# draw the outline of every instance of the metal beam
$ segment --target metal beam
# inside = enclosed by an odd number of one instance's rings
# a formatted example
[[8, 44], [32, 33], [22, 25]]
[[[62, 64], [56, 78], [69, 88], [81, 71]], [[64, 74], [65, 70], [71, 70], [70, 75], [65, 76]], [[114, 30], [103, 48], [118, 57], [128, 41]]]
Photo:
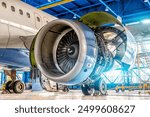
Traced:
[[[39, 0], [39, 3], [33, 1], [31, 0], [29, 3], [29, 0], [28, 1], [27, 3], [27, 0], [21, 0], [24, 1], [26, 3], [31, 5], [32, 3], [37, 6], [41, 6], [39, 5], [42, 4]], [[46, 9], [48, 10], [48, 13], [49, 11], [54, 13], [52, 14], [57, 14], [58, 12], [51, 9]]]
[[144, 82], [138, 74], [133, 70], [131, 71], [140, 79], [140, 83], [141, 81]]
[[118, 17], [118, 15], [104, 2], [102, 1], [104, 0], [98, 0], [110, 11], [117, 17]]
[[[79, 11], [93, 7], [100, 5], [101, 5], [100, 1], [99, 3], [94, 4], [80, 8], [79, 8], [72, 10], [73, 12], [78, 11]], [[68, 13], [69, 12], [64, 12], [62, 13], [56, 14], [56, 16], [58, 16], [63, 15]], [[113, 0], [107, 0], [106, 3], [115, 1]]]
[[94, 3], [89, 0], [85, 0], [89, 3], [91, 4]]
[[150, 9], [150, 1], [148, 0], [143, 0], [144, 4], [147, 4]]
[[114, 83], [115, 83], [117, 79], [118, 79], [121, 74], [121, 72], [120, 72], [113, 82]]
[[80, 16], [69, 9], [61, 5], [58, 5], [61, 7], [74, 15], [79, 18], [82, 17]]
[[78, 7], [82, 7], [82, 6], [73, 1], [72, 3], [76, 6]]
[[58, 11], [51, 9], [47, 9], [57, 14], [58, 13], [60, 13]]
[[43, 10], [57, 6], [63, 4], [68, 3], [73, 1], [75, 0], [56, 0], [56, 1], [44, 4], [37, 6], [38, 9]]
[[149, 6], [150, 8], [150, 1], [148, 0], [147, 1], [147, 3]]
[[144, 13], [145, 14], [149, 15], [150, 14], [150, 10], [145, 10], [147, 11], [138, 12], [126, 15], [123, 16], [123, 18], [129, 17], [133, 17], [131, 16], [135, 17], [136, 16], [137, 18], [137, 15], [141, 15], [141, 17]]
[[114, 83], [112, 82], [111, 81], [108, 77], [107, 79], [107, 77], [103, 72], [102, 74], [110, 83]]

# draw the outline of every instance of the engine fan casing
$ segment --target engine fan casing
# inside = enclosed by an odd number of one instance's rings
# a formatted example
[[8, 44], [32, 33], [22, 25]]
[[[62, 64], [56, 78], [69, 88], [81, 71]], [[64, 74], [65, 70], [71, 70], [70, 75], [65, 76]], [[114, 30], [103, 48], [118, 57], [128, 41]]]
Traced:
[[[34, 50], [35, 59], [37, 64], [37, 66], [44, 75], [51, 80], [60, 83], [70, 85], [78, 84], [83, 82], [84, 81], [89, 77], [93, 70], [95, 66], [97, 58], [98, 52], [97, 43], [96, 38], [93, 31], [87, 26], [79, 22], [70, 20], [57, 19], [49, 23], [42, 28], [36, 36], [36, 38]], [[70, 40], [64, 36], [66, 35], [66, 34], [71, 32], [69, 31], [73, 31], [75, 34], [72, 38], [76, 38], [77, 36], [78, 46], [74, 47], [72, 44], [72, 48], [74, 48], [75, 52], [78, 52], [75, 63], [73, 67], [70, 67], [70, 70], [62, 70], [65, 69], [65, 62], [62, 66], [58, 61], [57, 57], [61, 57], [57, 55], [59, 53], [57, 49], [63, 46], [59, 44], [63, 38], [67, 40]], [[65, 54], [68, 52], [66, 51], [63, 53]], [[68, 63], [66, 61], [66, 67]], [[60, 49], [59, 49], [60, 52], [62, 50]]]

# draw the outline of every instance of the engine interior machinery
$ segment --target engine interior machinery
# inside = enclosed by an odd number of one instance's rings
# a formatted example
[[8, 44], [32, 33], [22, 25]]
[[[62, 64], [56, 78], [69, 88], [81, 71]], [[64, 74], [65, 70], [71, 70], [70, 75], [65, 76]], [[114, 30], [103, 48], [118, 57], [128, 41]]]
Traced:
[[[44, 26], [38, 33], [35, 37], [32, 43], [30, 50], [30, 57], [31, 63], [33, 67], [37, 67], [42, 73], [44, 75], [49, 79], [55, 82], [65, 85], [72, 85], [81, 84], [81, 88], [84, 95], [106, 95], [107, 91], [106, 83], [104, 81], [101, 77], [101, 73], [111, 70], [114, 66], [116, 62], [120, 64], [123, 67], [130, 69], [134, 63], [136, 54], [136, 49], [134, 37], [132, 35], [116, 18], [109, 14], [104, 12], [94, 12], [84, 15], [79, 21], [75, 21], [66, 19], [58, 19], [51, 22]], [[110, 24], [118, 24], [119, 29]]]

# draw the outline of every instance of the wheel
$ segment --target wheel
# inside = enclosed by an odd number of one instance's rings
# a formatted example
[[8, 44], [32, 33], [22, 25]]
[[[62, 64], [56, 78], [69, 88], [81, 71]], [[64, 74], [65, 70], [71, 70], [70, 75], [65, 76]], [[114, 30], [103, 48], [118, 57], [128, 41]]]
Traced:
[[93, 90], [94, 89], [90, 88], [90, 86], [86, 84], [82, 84], [81, 86], [82, 92], [84, 95], [92, 95], [93, 94]]
[[14, 93], [12, 89], [13, 83], [13, 81], [8, 81], [5, 86], [5, 89], [10, 93]]
[[119, 91], [119, 87], [117, 85], [115, 89], [116, 93], [120, 92]]
[[100, 95], [106, 95], [107, 93], [107, 87], [105, 81], [101, 78], [99, 79], [95, 82], [95, 83], [94, 87], [95, 91], [99, 91], [100, 93]]
[[14, 84], [13, 91], [18, 94], [23, 93], [25, 85], [24, 87], [24, 83], [23, 83], [19, 80], [15, 81]]
[[119, 91], [119, 89], [115, 89], [116, 93], [120, 92]]
[[66, 86], [65, 85], [62, 91], [65, 92], [69, 92], [69, 88]]
[[100, 95], [100, 91], [96, 91], [95, 89], [93, 96], [99, 96]]
[[12, 82], [13, 81], [8, 81], [7, 83], [6, 81], [5, 88], [7, 90], [9, 90], [10, 86], [10, 85]]
[[125, 88], [123, 86], [121, 90], [123, 92], [125, 92]]

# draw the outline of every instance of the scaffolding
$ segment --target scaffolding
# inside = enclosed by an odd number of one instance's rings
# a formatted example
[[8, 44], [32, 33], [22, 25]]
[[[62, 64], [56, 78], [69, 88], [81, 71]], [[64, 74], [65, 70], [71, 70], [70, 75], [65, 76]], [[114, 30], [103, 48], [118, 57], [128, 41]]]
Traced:
[[124, 92], [125, 90], [129, 91], [133, 91], [138, 90], [138, 94], [148, 92], [150, 95], [150, 52], [146, 49], [145, 42], [143, 41], [139, 41], [141, 42], [137, 42], [138, 46], [138, 51], [137, 58], [135, 64], [135, 65], [132, 69], [128, 71], [122, 68], [121, 67], [109, 72], [110, 73], [103, 74], [103, 78], [104, 78], [108, 85], [108, 89], [111, 90], [115, 90], [117, 92], [121, 91]]

